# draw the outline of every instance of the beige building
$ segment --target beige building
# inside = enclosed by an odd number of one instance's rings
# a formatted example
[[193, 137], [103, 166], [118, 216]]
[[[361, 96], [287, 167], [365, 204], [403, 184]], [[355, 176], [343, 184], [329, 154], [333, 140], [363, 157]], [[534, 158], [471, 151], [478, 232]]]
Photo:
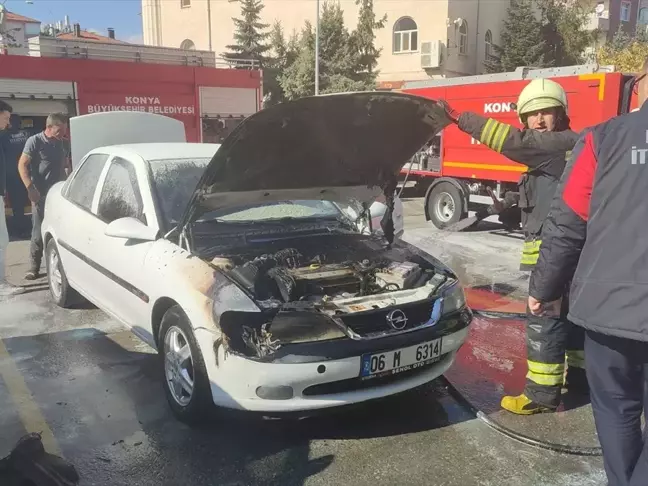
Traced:
[[[510, 2], [509, 0], [374, 0], [377, 19], [386, 14], [387, 20], [385, 27], [377, 32], [376, 45], [382, 49], [378, 67], [381, 86], [397, 88], [404, 81], [484, 73], [483, 61], [492, 51], [492, 45], [498, 42], [503, 20]], [[232, 43], [234, 30], [233, 17], [240, 17], [240, 4], [232, 0], [142, 0], [143, 31], [145, 44], [160, 46], [214, 51], [218, 55], [226, 50], [225, 46]], [[265, 0], [262, 21], [269, 24], [280, 21], [287, 36], [303, 27], [306, 20], [316, 22], [316, 2], [312, 0]], [[353, 0], [338, 0], [345, 14], [345, 23], [349, 29], [356, 28], [358, 9]]]

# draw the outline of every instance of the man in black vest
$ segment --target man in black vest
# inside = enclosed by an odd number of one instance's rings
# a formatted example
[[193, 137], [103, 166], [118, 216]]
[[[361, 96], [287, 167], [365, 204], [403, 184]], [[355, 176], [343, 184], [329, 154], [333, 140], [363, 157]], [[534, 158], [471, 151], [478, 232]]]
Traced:
[[20, 115], [16, 114], [12, 114], [10, 118], [10, 124], [3, 139], [3, 146], [6, 163], [6, 190], [9, 196], [13, 217], [12, 215], [13, 228], [17, 234], [21, 236], [30, 234], [30, 222], [27, 216], [25, 216], [25, 208], [29, 203], [27, 192], [18, 172], [18, 163], [27, 139], [33, 135], [36, 131], [20, 127], [22, 122]]
[[530, 280], [529, 310], [536, 316], [554, 316], [560, 307], [564, 285], [573, 278], [569, 300], [569, 320], [586, 330], [585, 346], [586, 368], [594, 417], [604, 456], [604, 463], [610, 486], [636, 486], [648, 484], [648, 447], [642, 435], [641, 414], [646, 412], [646, 394], [648, 390], [648, 270], [648, 206], [645, 199], [648, 192], [648, 97], [648, 59], [636, 84], [641, 109], [595, 126], [581, 137], [565, 170], [543, 230], [539, 258]]

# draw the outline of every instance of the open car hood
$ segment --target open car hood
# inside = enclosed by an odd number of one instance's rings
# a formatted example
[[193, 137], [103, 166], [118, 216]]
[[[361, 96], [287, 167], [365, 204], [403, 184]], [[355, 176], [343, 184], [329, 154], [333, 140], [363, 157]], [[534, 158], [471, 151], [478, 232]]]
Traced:
[[400, 169], [422, 146], [448, 124], [442, 109], [432, 100], [407, 94], [388, 92], [356, 92], [304, 98], [278, 105], [261, 111], [247, 118], [226, 138], [206, 169], [180, 223], [180, 228], [211, 210], [275, 201], [303, 199], [319, 199], [345, 203], [354, 200], [369, 204], [385, 189], [394, 185]]

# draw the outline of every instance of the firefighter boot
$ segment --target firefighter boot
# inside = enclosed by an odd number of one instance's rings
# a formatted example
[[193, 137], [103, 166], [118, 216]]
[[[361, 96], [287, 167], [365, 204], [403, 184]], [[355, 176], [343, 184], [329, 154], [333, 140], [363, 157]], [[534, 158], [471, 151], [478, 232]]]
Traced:
[[518, 396], [504, 396], [501, 401], [501, 407], [509, 412], [521, 415], [531, 415], [541, 413], [546, 413], [555, 412], [557, 407], [551, 407], [535, 402], [529, 398], [524, 393]]

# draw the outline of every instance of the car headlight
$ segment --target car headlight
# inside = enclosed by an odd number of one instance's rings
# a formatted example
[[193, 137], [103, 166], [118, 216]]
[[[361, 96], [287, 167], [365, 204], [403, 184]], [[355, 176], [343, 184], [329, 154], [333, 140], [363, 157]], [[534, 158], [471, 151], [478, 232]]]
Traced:
[[446, 314], [454, 312], [459, 310], [466, 306], [466, 301], [465, 296], [462, 285], [458, 282], [457, 282], [448, 288], [442, 293], [443, 303], [443, 313]]

